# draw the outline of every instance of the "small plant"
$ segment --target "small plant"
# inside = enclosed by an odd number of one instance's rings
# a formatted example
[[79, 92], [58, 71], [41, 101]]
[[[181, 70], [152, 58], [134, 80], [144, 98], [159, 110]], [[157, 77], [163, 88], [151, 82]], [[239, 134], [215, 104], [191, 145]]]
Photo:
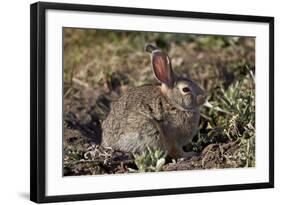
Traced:
[[162, 150], [157, 149], [153, 149], [148, 147], [146, 151], [139, 154], [134, 154], [134, 161], [138, 169], [139, 170], [131, 169], [129, 170], [132, 172], [152, 172], [163, 171], [163, 167], [165, 163], [165, 161], [166, 153]]
[[203, 119], [201, 123], [200, 133], [198, 133], [197, 138], [193, 144], [193, 151], [201, 151], [206, 145], [215, 143], [236, 142], [239, 146], [235, 157], [240, 161], [246, 161], [238, 164], [245, 164], [242, 166], [250, 167], [255, 166], [255, 88], [255, 80], [252, 71], [245, 65], [246, 75], [240, 77], [240, 79], [232, 84], [227, 88], [219, 87], [204, 105], [203, 112]]
[[214, 116], [215, 115], [218, 120], [217, 123], [210, 121], [211, 127], [219, 125], [223, 128], [223, 134], [227, 136], [231, 141], [241, 138], [247, 139], [255, 135], [255, 100], [254, 83], [254, 79], [252, 74], [249, 69], [249, 74], [245, 76], [225, 89], [221, 87], [216, 97], [217, 99], [211, 102], [212, 103], [207, 103], [207, 107], [210, 108], [210, 114]]

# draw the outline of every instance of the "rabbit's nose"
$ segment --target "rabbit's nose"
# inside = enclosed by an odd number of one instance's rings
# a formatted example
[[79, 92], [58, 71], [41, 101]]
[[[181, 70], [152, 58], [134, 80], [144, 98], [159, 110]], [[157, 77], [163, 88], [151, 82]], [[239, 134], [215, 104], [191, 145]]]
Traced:
[[197, 104], [201, 105], [204, 104], [206, 97], [205, 95], [198, 95], [196, 101], [197, 99]]

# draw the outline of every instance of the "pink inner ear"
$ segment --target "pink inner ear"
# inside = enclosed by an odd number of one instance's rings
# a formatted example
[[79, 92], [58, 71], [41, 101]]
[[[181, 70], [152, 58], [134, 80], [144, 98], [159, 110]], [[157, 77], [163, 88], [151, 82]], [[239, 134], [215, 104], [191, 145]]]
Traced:
[[153, 69], [156, 76], [158, 80], [164, 83], [170, 87], [173, 85], [173, 74], [171, 68], [170, 61], [167, 55], [164, 53], [160, 51], [156, 51], [158, 52], [153, 53], [152, 59]]

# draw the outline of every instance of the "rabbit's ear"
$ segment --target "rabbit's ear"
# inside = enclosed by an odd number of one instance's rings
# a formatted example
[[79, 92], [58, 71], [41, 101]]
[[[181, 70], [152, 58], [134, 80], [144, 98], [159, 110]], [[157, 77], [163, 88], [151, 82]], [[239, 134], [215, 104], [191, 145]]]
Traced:
[[175, 79], [175, 76], [173, 72], [170, 60], [167, 54], [163, 52], [160, 50], [156, 50], [152, 52], [152, 65], [154, 73], [157, 79], [168, 86], [169, 88], [173, 87]]

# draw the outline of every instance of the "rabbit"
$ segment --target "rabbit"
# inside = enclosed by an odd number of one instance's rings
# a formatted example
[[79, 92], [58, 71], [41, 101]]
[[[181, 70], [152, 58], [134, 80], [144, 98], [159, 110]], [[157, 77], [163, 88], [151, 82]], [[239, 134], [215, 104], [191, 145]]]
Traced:
[[197, 131], [200, 117], [199, 108], [205, 101], [205, 93], [198, 85], [189, 79], [178, 75], [174, 73], [169, 56], [163, 51], [154, 46], [149, 44], [145, 50], [151, 53], [151, 63], [153, 72], [157, 80], [160, 81], [161, 85], [150, 85], [132, 88], [129, 88], [116, 102], [112, 103], [110, 112], [102, 124], [103, 133], [102, 134], [102, 145], [116, 150], [133, 153], [139, 153], [144, 151], [148, 148], [160, 149], [165, 151], [167, 155], [173, 158], [189, 158], [194, 156], [195, 152], [185, 152], [183, 147], [190, 142]]

